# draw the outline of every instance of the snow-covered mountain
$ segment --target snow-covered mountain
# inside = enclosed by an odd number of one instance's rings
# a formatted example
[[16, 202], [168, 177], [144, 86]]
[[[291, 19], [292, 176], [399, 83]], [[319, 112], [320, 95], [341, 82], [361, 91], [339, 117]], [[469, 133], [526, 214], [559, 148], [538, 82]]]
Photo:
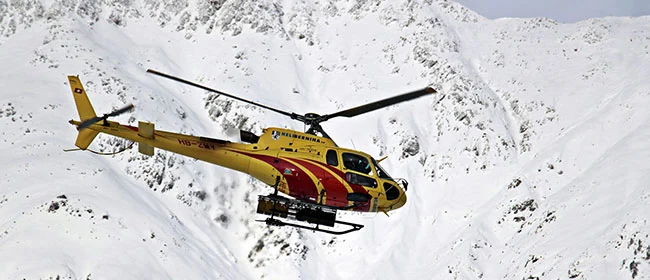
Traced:
[[[142, 0], [120, 1], [15, 1], [0, 1], [0, 153], [0, 279], [348, 279], [355, 278], [398, 279], [638, 279], [650, 277], [650, 79], [650, 17], [594, 19], [565, 25], [545, 18], [488, 20], [451, 1], [162, 1]], [[78, 118], [65, 76], [78, 74], [99, 114], [134, 102], [137, 110], [114, 119], [121, 122], [152, 121], [160, 129], [237, 141], [239, 127], [258, 133], [267, 125], [303, 130], [302, 125], [286, 117], [146, 74], [147, 67], [170, 73], [267, 105], [300, 113], [329, 113], [431, 85], [439, 94], [349, 119], [334, 119], [322, 125], [339, 144], [389, 158], [382, 163], [393, 176], [409, 178], [408, 203], [390, 216], [341, 212], [339, 219], [365, 224], [364, 230], [338, 237], [298, 229], [270, 228], [255, 221], [256, 196], [272, 190], [244, 174], [162, 151], [149, 158], [132, 149], [114, 156], [101, 156], [86, 152], [62, 152], [73, 147], [76, 131], [67, 121]], [[131, 143], [101, 135], [90, 148], [106, 152], [119, 151]]]

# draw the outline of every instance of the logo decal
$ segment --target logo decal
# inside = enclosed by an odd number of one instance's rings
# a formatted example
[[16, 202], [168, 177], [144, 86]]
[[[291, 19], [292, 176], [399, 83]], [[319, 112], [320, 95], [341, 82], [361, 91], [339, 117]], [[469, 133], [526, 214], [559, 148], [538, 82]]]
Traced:
[[74, 91], [75, 93], [79, 94], [83, 93], [83, 90], [79, 88], [75, 88]]
[[284, 173], [284, 174], [288, 175], [292, 175], [292, 171], [288, 168], [285, 168]]
[[272, 139], [274, 140], [278, 140], [280, 137], [280, 133], [277, 131], [272, 131]]

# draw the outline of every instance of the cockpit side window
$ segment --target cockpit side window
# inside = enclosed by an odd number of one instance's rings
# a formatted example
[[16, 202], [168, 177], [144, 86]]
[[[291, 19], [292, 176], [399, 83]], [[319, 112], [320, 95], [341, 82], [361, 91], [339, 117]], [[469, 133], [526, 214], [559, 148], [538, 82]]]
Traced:
[[334, 166], [338, 166], [338, 156], [335, 150], [328, 150], [326, 154], [326, 160], [328, 165]]
[[370, 163], [366, 157], [359, 155], [351, 153], [343, 153], [342, 155], [343, 163], [345, 168], [359, 172], [365, 174], [372, 175], [372, 171]]

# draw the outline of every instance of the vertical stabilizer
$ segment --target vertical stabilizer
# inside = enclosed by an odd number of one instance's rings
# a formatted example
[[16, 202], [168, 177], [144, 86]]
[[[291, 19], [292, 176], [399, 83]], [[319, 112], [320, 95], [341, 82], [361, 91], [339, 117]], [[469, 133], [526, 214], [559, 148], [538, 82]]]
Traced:
[[97, 116], [90, 102], [81, 82], [77, 76], [68, 76], [69, 82], [73, 95], [80, 118], [81, 121], [87, 120]]
[[[77, 76], [68, 76], [69, 82], [74, 99], [81, 121], [87, 120], [96, 117], [96, 114], [93, 108], [85, 91], [81, 82]], [[90, 144], [98, 134], [100, 132], [92, 130], [86, 129], [80, 131], [76, 140], [75, 144], [79, 149], [85, 150]]]

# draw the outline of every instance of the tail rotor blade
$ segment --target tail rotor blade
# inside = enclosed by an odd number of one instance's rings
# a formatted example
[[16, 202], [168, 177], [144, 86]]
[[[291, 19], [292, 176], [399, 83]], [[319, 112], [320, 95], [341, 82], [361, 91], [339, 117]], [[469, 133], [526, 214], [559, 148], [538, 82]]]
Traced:
[[132, 110], [134, 109], [134, 105], [132, 104], [130, 104], [126, 106], [110, 113], [105, 116], [110, 117], [112, 117], [117, 116]]
[[79, 131], [88, 127], [104, 119], [103, 117], [99, 117], [97, 116], [90, 119], [83, 121], [77, 128], [78, 132]]
[[120, 115], [127, 112], [132, 110], [135, 106], [133, 104], [129, 104], [129, 105], [104, 115], [100, 117], [98, 116], [92, 118], [84, 121], [77, 126], [77, 130], [81, 130], [86, 128], [100, 121], [105, 120], [109, 117], [119, 116]]

